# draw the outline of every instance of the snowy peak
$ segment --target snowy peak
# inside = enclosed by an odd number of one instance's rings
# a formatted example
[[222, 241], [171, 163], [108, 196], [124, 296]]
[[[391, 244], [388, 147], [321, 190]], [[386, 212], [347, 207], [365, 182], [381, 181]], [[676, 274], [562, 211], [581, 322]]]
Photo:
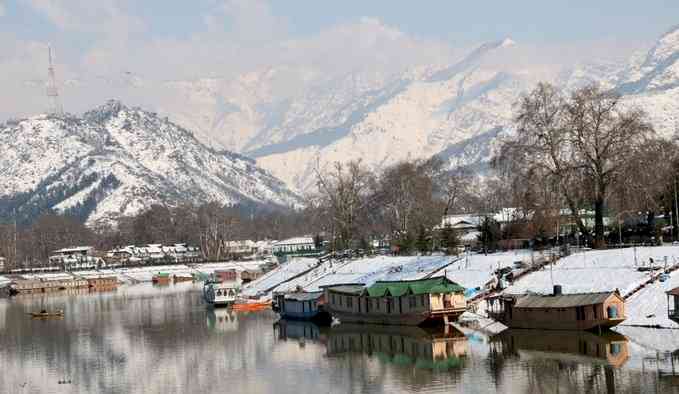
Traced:
[[679, 87], [679, 25], [662, 36], [648, 52], [641, 64], [631, 64], [629, 69], [626, 73], [627, 77], [625, 81], [619, 86], [618, 90], [624, 94], [635, 94], [643, 92], [663, 91]]
[[0, 189], [0, 218], [16, 207], [23, 220], [28, 221], [42, 213], [53, 211], [68, 213], [89, 222], [110, 221], [121, 216], [134, 214], [154, 203], [173, 205], [185, 201], [197, 203], [215, 201], [225, 204], [240, 203], [273, 206], [298, 206], [300, 201], [283, 183], [255, 165], [252, 160], [227, 151], [217, 152], [200, 143], [190, 132], [163, 118], [139, 108], [130, 108], [117, 101], [111, 101], [78, 117], [69, 115], [61, 117], [41, 115], [0, 125], [0, 176], [8, 187]]

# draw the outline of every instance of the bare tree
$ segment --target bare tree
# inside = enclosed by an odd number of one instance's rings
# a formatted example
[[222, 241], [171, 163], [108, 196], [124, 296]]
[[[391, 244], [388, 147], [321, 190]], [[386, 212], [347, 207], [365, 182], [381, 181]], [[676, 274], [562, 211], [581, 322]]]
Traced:
[[359, 226], [362, 220], [368, 216], [368, 209], [375, 186], [375, 181], [373, 175], [363, 167], [360, 161], [353, 161], [346, 164], [335, 162], [329, 171], [316, 170], [319, 205], [325, 208], [329, 219], [333, 240], [337, 239], [341, 247], [351, 247], [353, 241], [357, 240], [357, 236], [360, 232]]
[[627, 172], [634, 159], [639, 157], [637, 153], [653, 137], [654, 133], [643, 112], [635, 109], [626, 109], [620, 103], [620, 97], [616, 93], [602, 90], [595, 85], [587, 86], [576, 91], [569, 97], [564, 97], [559, 90], [548, 84], [540, 83], [537, 88], [520, 100], [516, 124], [517, 128], [516, 135], [504, 142], [499, 156], [495, 161], [496, 167], [500, 167], [524, 184], [532, 179], [541, 179], [557, 188], [567, 205], [580, 231], [588, 235], [589, 231], [582, 218], [582, 207], [593, 207], [595, 218], [594, 234], [596, 247], [604, 244], [604, 224], [603, 217], [607, 201], [615, 187], [636, 176]]

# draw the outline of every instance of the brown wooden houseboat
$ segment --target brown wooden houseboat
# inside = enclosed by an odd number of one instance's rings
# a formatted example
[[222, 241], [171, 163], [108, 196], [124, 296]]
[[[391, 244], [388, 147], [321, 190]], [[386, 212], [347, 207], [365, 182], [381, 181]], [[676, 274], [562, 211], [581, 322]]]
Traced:
[[463, 292], [464, 288], [444, 277], [407, 281], [379, 281], [368, 287], [361, 285], [344, 285], [325, 287], [325, 294], [326, 309], [343, 323], [357, 323], [399, 325], [409, 325], [440, 324], [456, 320], [465, 311], [467, 307]]
[[551, 295], [528, 294], [524, 295], [501, 295], [487, 299], [489, 306], [488, 313], [490, 317], [501, 322], [511, 328], [570, 330], [589, 330], [613, 327], [625, 320], [625, 301], [617, 291], [596, 293], [572, 294], [561, 294], [560, 287], [555, 285], [555, 293]]

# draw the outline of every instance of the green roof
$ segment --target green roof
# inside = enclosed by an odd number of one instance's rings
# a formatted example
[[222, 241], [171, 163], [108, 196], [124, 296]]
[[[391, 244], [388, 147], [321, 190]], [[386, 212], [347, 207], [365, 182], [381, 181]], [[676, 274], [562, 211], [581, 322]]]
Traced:
[[375, 297], [389, 295], [397, 297], [409, 294], [419, 295], [424, 294], [455, 293], [464, 291], [463, 287], [449, 280], [445, 277], [434, 278], [410, 281], [379, 281], [367, 288], [368, 296]]

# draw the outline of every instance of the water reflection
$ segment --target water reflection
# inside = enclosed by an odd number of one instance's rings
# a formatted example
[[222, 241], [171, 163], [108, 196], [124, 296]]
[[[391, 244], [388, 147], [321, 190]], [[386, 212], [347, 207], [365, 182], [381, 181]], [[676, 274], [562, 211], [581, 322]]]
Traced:
[[327, 347], [329, 356], [339, 356], [349, 353], [362, 353], [376, 356], [380, 361], [401, 366], [413, 367], [418, 369], [445, 370], [462, 367], [464, 358], [468, 352], [467, 339], [461, 332], [454, 329], [434, 331], [429, 331], [416, 327], [376, 326], [370, 325], [347, 325], [343, 324], [332, 328], [329, 333], [329, 339]]
[[[273, 312], [239, 313], [223, 309], [211, 310], [202, 302], [200, 286], [189, 283], [158, 288], [149, 285], [124, 286], [114, 293], [96, 293], [73, 296], [65, 294], [0, 300], [0, 392], [99, 393], [208, 393], [216, 391], [235, 393], [448, 393], [453, 392], [476, 393], [637, 392], [676, 392], [669, 358], [665, 376], [638, 358], [640, 346], [622, 338], [549, 337], [552, 333], [509, 332], [497, 337], [489, 337], [474, 331], [431, 332], [415, 328], [356, 326], [319, 327], [310, 323], [282, 321], [275, 325], [276, 316]], [[25, 313], [41, 308], [66, 311], [63, 321], [32, 321]], [[73, 382], [68, 385], [58, 384], [64, 380]]]
[[207, 316], [207, 326], [209, 330], [216, 332], [230, 332], [237, 331], [239, 326], [238, 323], [238, 313], [228, 308], [216, 308], [208, 307], [206, 312]]
[[502, 353], [505, 358], [517, 357], [523, 359], [531, 357], [548, 358], [557, 358], [561, 360], [570, 360], [585, 363], [603, 363], [615, 367], [620, 367], [629, 359], [628, 341], [626, 337], [611, 331], [598, 335], [589, 332], [545, 330], [509, 329], [491, 338], [490, 345], [496, 353]]

